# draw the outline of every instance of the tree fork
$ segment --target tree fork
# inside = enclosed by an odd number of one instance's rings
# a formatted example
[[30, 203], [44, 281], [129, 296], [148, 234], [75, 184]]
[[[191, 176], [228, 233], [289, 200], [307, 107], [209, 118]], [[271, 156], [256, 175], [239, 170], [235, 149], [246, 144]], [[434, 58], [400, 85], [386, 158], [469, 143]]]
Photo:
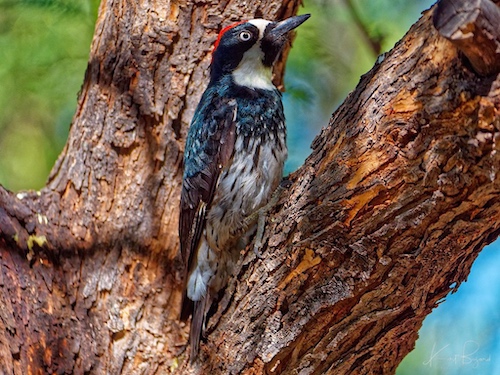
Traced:
[[500, 119], [500, 83], [497, 75], [481, 76], [464, 63], [458, 50], [432, 27], [433, 10], [426, 12], [397, 45], [367, 73], [314, 142], [312, 155], [290, 178], [292, 183], [269, 218], [259, 260], [250, 248], [243, 255], [237, 276], [231, 281], [208, 324], [208, 335], [195, 366], [189, 367], [186, 354], [187, 330], [177, 319], [180, 306], [180, 268], [177, 252], [177, 221], [182, 149], [188, 123], [203, 88], [198, 83], [206, 79], [210, 46], [221, 23], [256, 16], [281, 19], [296, 13], [299, 2], [198, 4], [166, 2], [136, 3], [102, 0], [89, 65], [68, 142], [44, 189], [21, 198], [0, 188], [0, 368], [14, 374], [55, 373], [235, 373], [393, 373], [401, 360], [413, 347], [423, 319], [449, 291], [465, 279], [480, 248], [497, 238], [500, 231]]

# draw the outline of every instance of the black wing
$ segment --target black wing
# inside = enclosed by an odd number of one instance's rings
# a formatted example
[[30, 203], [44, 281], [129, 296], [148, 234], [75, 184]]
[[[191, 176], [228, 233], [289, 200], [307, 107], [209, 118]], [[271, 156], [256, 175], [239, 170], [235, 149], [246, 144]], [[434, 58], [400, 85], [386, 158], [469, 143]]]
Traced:
[[[201, 235], [205, 225], [205, 215], [213, 199], [221, 171], [229, 164], [232, 157], [235, 140], [235, 131], [237, 111], [236, 100], [218, 97], [203, 104], [203, 98], [192, 122], [186, 146], [184, 167], [185, 171], [182, 185], [179, 230], [181, 246], [181, 253], [184, 264], [184, 282], [187, 283], [187, 275], [192, 265], [193, 257], [198, 247]], [[184, 306], [187, 301], [184, 297], [182, 317], [189, 313]]]

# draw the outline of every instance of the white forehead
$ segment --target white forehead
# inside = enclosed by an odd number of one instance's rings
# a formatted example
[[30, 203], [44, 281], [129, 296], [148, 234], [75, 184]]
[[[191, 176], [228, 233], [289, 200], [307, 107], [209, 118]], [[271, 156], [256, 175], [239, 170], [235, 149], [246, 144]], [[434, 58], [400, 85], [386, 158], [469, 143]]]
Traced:
[[264, 19], [254, 19], [247, 22], [255, 26], [259, 29], [259, 39], [261, 39], [267, 26], [267, 25], [271, 23], [272, 22]]

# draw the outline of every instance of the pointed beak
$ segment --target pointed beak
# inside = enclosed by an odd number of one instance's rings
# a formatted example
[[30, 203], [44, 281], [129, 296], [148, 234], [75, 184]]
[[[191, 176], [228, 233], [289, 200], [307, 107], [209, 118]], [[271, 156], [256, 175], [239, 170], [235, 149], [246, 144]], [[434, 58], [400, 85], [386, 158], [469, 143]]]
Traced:
[[272, 66], [288, 38], [288, 33], [306, 21], [310, 16], [310, 14], [291, 17], [282, 21], [270, 24], [270, 27], [266, 28], [265, 33], [261, 42], [261, 47], [264, 52], [264, 57], [263, 62], [265, 66]]
[[275, 27], [270, 32], [272, 37], [278, 40], [285, 36], [289, 32], [297, 27], [307, 20], [310, 16], [310, 14], [303, 14], [305, 15], [294, 16], [279, 22], [277, 22]]

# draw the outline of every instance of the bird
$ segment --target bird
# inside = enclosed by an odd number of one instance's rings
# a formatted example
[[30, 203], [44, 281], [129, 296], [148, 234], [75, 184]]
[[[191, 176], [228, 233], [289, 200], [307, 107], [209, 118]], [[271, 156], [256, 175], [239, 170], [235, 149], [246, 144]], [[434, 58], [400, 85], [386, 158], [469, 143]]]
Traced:
[[287, 157], [286, 128], [281, 94], [272, 82], [272, 68], [287, 40], [290, 32], [308, 19], [311, 15], [305, 14], [278, 21], [255, 19], [233, 23], [220, 31], [212, 52], [209, 83], [197, 106], [188, 131], [184, 153], [184, 168], [181, 192], [179, 225], [180, 251], [183, 264], [184, 291], [180, 319], [187, 320], [191, 314], [189, 341], [190, 345], [190, 363], [194, 362], [197, 357], [207, 315], [218, 294], [226, 285], [238, 260], [241, 250], [247, 246], [256, 230], [255, 214], [267, 204], [282, 179], [284, 164]]

